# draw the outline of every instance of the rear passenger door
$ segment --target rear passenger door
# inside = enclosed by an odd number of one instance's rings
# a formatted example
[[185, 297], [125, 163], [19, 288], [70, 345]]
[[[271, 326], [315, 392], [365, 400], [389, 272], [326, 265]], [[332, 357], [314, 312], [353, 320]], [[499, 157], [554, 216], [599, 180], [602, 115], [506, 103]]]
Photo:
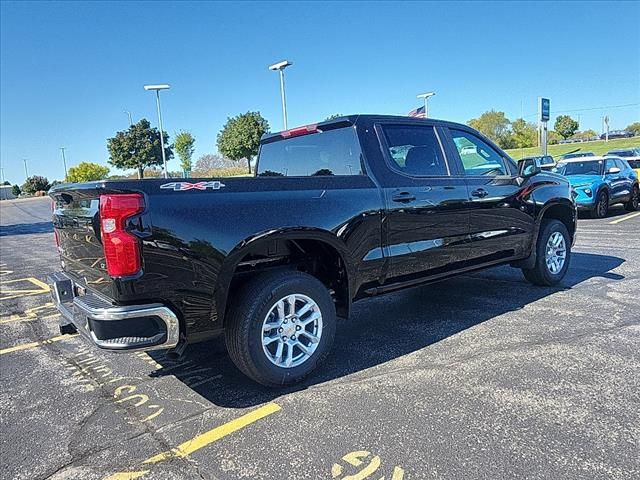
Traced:
[[385, 203], [385, 220], [383, 224], [383, 238], [385, 254], [388, 258], [386, 282], [410, 282], [424, 276], [437, 275], [455, 267], [455, 263], [459, 260], [469, 229], [469, 221], [465, 206], [467, 194], [464, 180], [449, 165], [438, 134], [439, 129], [429, 124], [417, 125], [415, 121], [406, 123], [399, 122], [379, 124], [375, 127], [382, 147], [386, 165], [378, 176], [384, 193]]
[[461, 128], [448, 128], [448, 141], [463, 173], [468, 190], [468, 196], [465, 205], [470, 215], [470, 241], [467, 256], [470, 264], [488, 264], [502, 261], [509, 258], [524, 256], [529, 250], [534, 224], [534, 218], [531, 214], [531, 202], [527, 204], [516, 165], [502, 153], [472, 131]]

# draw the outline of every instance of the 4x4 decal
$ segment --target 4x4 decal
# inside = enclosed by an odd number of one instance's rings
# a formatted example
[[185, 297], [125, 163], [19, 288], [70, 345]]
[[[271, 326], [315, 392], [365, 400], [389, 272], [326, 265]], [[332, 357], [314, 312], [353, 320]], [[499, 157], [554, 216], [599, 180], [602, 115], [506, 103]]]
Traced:
[[203, 181], [195, 183], [183, 182], [174, 182], [163, 184], [159, 187], [162, 189], [171, 189], [175, 191], [185, 191], [194, 189], [201, 190], [212, 189], [217, 190], [226, 186], [221, 181]]

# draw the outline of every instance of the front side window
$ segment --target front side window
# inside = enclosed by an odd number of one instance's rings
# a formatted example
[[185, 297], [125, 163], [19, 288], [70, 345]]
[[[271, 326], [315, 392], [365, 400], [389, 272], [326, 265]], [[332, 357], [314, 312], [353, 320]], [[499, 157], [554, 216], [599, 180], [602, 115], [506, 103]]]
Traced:
[[608, 173], [611, 168], [617, 168], [616, 162], [612, 159], [607, 159], [605, 163], [605, 173]]
[[275, 141], [261, 145], [258, 161], [257, 176], [324, 176], [347, 175], [362, 175], [361, 158], [361, 152], [355, 129], [350, 127], [314, 133]]
[[449, 172], [438, 140], [433, 127], [427, 126], [395, 125], [383, 125], [382, 130], [385, 137], [392, 169], [413, 176], [447, 176]]
[[466, 175], [477, 176], [486, 176], [507, 175], [508, 173], [504, 160], [499, 153], [480, 138], [466, 131], [451, 129], [451, 133], [453, 140], [461, 159], [464, 170]]

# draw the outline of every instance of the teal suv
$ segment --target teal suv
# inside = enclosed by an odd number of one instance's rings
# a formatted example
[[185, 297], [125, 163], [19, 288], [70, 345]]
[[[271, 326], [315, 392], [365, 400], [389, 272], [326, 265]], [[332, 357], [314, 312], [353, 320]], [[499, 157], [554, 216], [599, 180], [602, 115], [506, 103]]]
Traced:
[[559, 162], [554, 171], [567, 177], [576, 195], [575, 201], [579, 210], [586, 210], [590, 212], [592, 217], [599, 218], [606, 217], [610, 205], [622, 203], [628, 211], [638, 210], [639, 196], [639, 190], [638, 175], [625, 160], [619, 157], [609, 156], [602, 157], [594, 156], [574, 158]]

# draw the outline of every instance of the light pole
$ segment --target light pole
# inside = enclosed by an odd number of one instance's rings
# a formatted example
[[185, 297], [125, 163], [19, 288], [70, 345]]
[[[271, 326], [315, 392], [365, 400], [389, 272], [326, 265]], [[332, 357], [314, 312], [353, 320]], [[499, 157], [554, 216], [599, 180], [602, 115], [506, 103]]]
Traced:
[[62, 153], [62, 157], [64, 169], [65, 175], [65, 180], [66, 182], [67, 174], [67, 170], [65, 152], [65, 147], [60, 147], [60, 149]]
[[293, 64], [286, 60], [277, 63], [269, 66], [270, 70], [279, 72], [280, 80], [281, 99], [282, 103], [283, 117], [284, 130], [288, 129], [287, 113], [286, 104], [285, 86], [284, 75], [284, 69]]
[[424, 101], [424, 110], [425, 108], [424, 114], [424, 118], [428, 118], [428, 99], [436, 94], [434, 93], [436, 92], [426, 92], [428, 93], [424, 93], [417, 95], [417, 98], [422, 98]]
[[144, 85], [144, 89], [148, 91], [156, 91], [157, 109], [160, 133], [161, 149], [163, 162], [164, 174], [164, 178], [168, 178], [168, 174], [164, 143], [163, 130], [163, 126], [161, 112], [159, 92], [161, 90], [169, 89], [171, 87], [167, 84], [161, 84], [157, 85]]
[[127, 110], [124, 110], [124, 113], [128, 115], [129, 123], [131, 127], [132, 125], [132, 119], [131, 112]]
[[23, 159], [24, 164], [25, 174], [26, 178], [30, 177], [28, 176], [27, 159]]

